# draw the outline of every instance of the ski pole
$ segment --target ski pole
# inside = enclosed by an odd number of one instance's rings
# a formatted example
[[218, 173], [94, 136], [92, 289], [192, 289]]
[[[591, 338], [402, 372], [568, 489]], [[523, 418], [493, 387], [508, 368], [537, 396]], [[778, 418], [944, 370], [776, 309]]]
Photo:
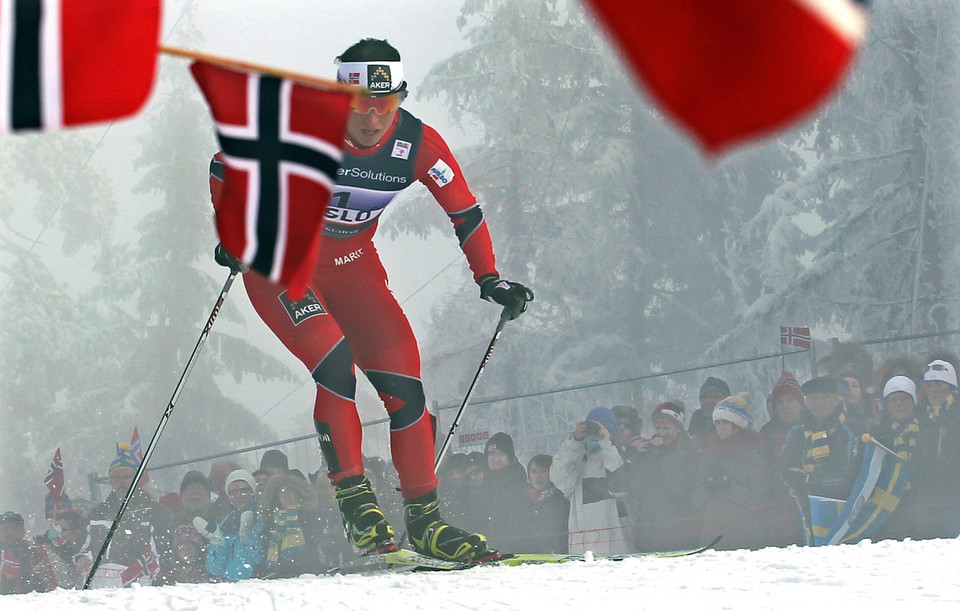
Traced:
[[87, 590], [115, 533], [130, 500], [140, 481], [161, 434], [172, 413], [174, 406], [197, 359], [200, 350], [209, 334], [214, 322], [238, 272], [231, 271], [207, 320], [203, 330], [172, 395], [170, 400], [151, 439], [144, 452], [142, 461], [136, 471], [131, 484], [122, 501], [116, 516], [109, 529], [86, 578], [82, 589]]
[[435, 473], [439, 468], [441, 463], [450, 445], [453, 436], [459, 425], [460, 420], [479, 380], [489, 360], [493, 350], [509, 318], [508, 311], [506, 306], [501, 313], [499, 322], [478, 368], [459, 408], [437, 456], [435, 462]]

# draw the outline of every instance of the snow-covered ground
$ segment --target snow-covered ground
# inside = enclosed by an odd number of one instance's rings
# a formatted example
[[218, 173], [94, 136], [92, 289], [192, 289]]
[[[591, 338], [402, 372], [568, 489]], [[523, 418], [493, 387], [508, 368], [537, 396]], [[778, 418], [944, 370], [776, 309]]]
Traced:
[[939, 540], [916, 542], [884, 542], [822, 548], [772, 548], [758, 551], [706, 552], [697, 556], [673, 559], [648, 559], [517, 567], [480, 567], [453, 573], [417, 573], [313, 577], [285, 580], [79, 592], [68, 591], [4, 597], [0, 602], [3, 611], [53, 609], [146, 611], [161, 609], [236, 609], [293, 611], [301, 609], [440, 610], [562, 609], [593, 610], [604, 604], [619, 608], [681, 611], [687, 609], [800, 609], [807, 611], [838, 609], [893, 609], [960, 608], [960, 540]]

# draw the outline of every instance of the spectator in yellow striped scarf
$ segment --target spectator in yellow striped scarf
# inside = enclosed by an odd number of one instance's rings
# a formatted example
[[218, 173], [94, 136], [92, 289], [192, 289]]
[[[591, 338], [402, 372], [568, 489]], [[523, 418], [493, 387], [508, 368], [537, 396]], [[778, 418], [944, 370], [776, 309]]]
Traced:
[[904, 460], [908, 462], [916, 455], [920, 426], [919, 419], [915, 416], [916, 404], [916, 384], [906, 376], [893, 376], [884, 386], [879, 420], [871, 429], [870, 434], [877, 442], [891, 450]]
[[319, 548], [321, 526], [317, 512], [318, 496], [307, 480], [289, 471], [271, 476], [265, 485], [260, 501], [261, 514], [264, 524], [265, 577], [295, 577], [306, 573], [317, 574], [323, 569]]
[[[908, 463], [917, 457], [919, 449], [920, 421], [916, 414], [916, 384], [908, 377], [899, 375], [892, 377], [885, 383], [882, 394], [881, 409], [878, 419], [870, 428], [869, 432], [876, 441], [898, 455], [902, 459]], [[894, 512], [871, 538], [878, 539], [902, 539], [914, 536], [912, 525], [916, 508], [916, 502], [912, 487], [908, 480], [907, 488]]]
[[838, 499], [846, 499], [859, 468], [859, 440], [847, 424], [843, 408], [838, 380], [831, 377], [819, 377], [808, 381], [801, 386], [801, 391], [804, 396], [804, 405], [797, 425], [789, 431], [781, 454], [780, 471], [787, 484], [796, 492]]

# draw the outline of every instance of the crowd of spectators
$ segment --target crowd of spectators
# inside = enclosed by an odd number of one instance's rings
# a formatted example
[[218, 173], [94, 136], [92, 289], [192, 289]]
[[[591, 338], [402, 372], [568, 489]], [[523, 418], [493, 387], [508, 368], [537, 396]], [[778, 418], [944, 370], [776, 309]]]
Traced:
[[[763, 392], [733, 392], [723, 379], [708, 376], [700, 388], [698, 408], [690, 415], [681, 401], [663, 401], [652, 412], [652, 435], [644, 436], [639, 410], [626, 405], [590, 408], [552, 455], [537, 455], [527, 464], [525, 492], [517, 483], [522, 476], [512, 437], [502, 431], [491, 436], [483, 452], [452, 455], [441, 468], [441, 493], [451, 517], [489, 535], [491, 546], [504, 552], [602, 553], [671, 551], [705, 545], [720, 536], [719, 549], [753, 549], [804, 543], [802, 509], [809, 495], [846, 500], [859, 472], [864, 445], [870, 437], [906, 462], [911, 481], [895, 512], [872, 538], [916, 539], [960, 536], [960, 410], [953, 405], [958, 396], [957, 357], [947, 353], [889, 359], [877, 369], [863, 346], [839, 343], [819, 364], [819, 374], [802, 382], [786, 371]], [[750, 396], [765, 396], [768, 421], [761, 426]]]
[[[521, 463], [512, 436], [501, 431], [488, 438], [483, 451], [447, 455], [439, 473], [443, 513], [450, 522], [487, 535], [491, 547], [505, 553], [618, 553], [668, 551], [704, 545], [720, 535], [720, 549], [751, 549], [802, 543], [801, 501], [809, 495], [846, 499], [858, 472], [866, 433], [908, 464], [911, 484], [894, 513], [874, 538], [915, 539], [960, 536], [960, 415], [956, 357], [948, 353], [890, 359], [875, 370], [867, 351], [855, 344], [840, 344], [820, 364], [822, 374], [802, 382], [785, 371], [765, 394], [768, 421], [759, 428], [750, 392], [732, 392], [725, 380], [709, 376], [700, 387], [698, 408], [689, 416], [682, 401], [663, 401], [652, 411], [652, 434], [645, 436], [639, 409], [628, 405], [587, 409], [553, 454], [538, 454]], [[135, 490], [92, 581], [92, 587], [214, 582], [317, 574], [357, 554], [346, 539], [332, 489], [319, 471], [308, 476], [289, 466], [286, 454], [272, 448], [263, 457], [253, 473], [234, 462], [215, 462], [208, 475], [191, 470], [182, 477], [178, 492], [157, 496], [142, 485]], [[111, 493], [94, 507], [65, 498], [46, 503], [47, 532], [27, 540], [22, 516], [11, 511], [0, 515], [0, 594], [81, 587], [140, 465], [127, 444], [118, 444], [108, 475]], [[367, 460], [369, 476], [388, 519], [401, 524], [402, 501], [391, 464], [377, 458]]]

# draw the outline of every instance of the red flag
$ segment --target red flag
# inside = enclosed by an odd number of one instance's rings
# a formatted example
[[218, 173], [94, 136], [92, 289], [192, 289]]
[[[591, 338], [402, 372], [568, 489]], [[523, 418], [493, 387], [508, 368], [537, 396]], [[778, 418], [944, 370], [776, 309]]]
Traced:
[[143, 576], [149, 577], [152, 581], [159, 570], [159, 563], [151, 545], [146, 544], [140, 556], [121, 572], [121, 580], [124, 587], [129, 585]]
[[291, 299], [302, 299], [316, 262], [318, 244], [324, 216], [342, 159], [342, 145], [353, 94], [318, 89], [286, 79], [229, 69], [198, 61], [192, 64], [191, 71], [210, 105], [225, 167], [222, 196], [216, 204], [216, 225], [223, 248], [247, 265], [275, 282], [288, 286]]
[[636, 75], [665, 110], [700, 139], [707, 150], [716, 151], [740, 141], [776, 130], [808, 113], [838, 84], [866, 30], [865, 0], [587, 0], [596, 15], [619, 46]]
[[[141, 465], [143, 462], [143, 452], [138, 427], [135, 425], [130, 444], [130, 452], [137, 460]], [[144, 468], [139, 485], [145, 485], [150, 482], [148, 471]]]
[[55, 502], [62, 497], [65, 483], [64, 480], [64, 473], [60, 447], [58, 447], [48, 469], [48, 473], [45, 477], [44, 482]]
[[0, 133], [30, 129], [52, 130], [64, 127], [112, 120], [136, 113], [145, 102], [152, 88], [157, 64], [160, 21], [160, 0], [0, 0]]
[[806, 349], [810, 349], [812, 342], [810, 327], [796, 327], [780, 326], [780, 343], [783, 345], [791, 345]]

